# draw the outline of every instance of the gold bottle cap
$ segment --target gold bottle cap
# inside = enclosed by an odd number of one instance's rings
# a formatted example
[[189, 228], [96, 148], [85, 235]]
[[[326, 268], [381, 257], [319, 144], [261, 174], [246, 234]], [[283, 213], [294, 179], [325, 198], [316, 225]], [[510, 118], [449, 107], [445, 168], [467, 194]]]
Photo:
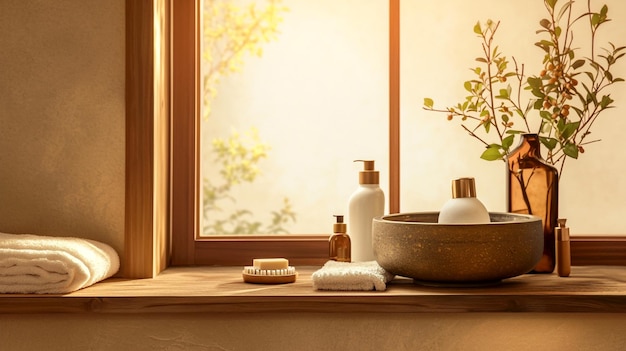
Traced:
[[555, 229], [555, 234], [557, 242], [558, 241], [568, 241], [570, 240], [570, 236], [569, 229], [566, 225], [566, 219], [557, 219], [558, 225]]
[[379, 184], [379, 172], [375, 170], [375, 160], [355, 160], [354, 162], [364, 162], [364, 170], [359, 172], [359, 184]]
[[475, 180], [476, 179], [469, 177], [462, 178], [456, 179], [452, 181], [452, 198], [463, 198], [476, 197]]
[[343, 223], [344, 217], [343, 215], [334, 215], [332, 216], [336, 217], [336, 223], [333, 224], [333, 232], [336, 233], [346, 233], [347, 231], [347, 227], [346, 223]]

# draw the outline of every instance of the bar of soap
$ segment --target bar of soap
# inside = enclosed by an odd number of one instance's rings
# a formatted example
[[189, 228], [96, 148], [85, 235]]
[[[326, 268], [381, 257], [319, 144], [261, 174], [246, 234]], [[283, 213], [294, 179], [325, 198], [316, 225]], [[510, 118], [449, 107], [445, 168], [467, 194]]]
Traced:
[[255, 269], [266, 270], [276, 270], [287, 269], [289, 263], [287, 259], [281, 258], [266, 258], [262, 259], [253, 259], [253, 265]]

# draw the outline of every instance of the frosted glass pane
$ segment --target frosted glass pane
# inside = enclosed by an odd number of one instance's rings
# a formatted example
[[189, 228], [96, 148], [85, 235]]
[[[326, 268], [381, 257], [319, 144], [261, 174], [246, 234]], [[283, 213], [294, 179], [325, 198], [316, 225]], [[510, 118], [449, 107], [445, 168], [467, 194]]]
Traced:
[[[315, 0], [289, 0], [282, 3], [288, 10], [277, 13], [283, 19], [278, 25], [274, 40], [260, 45], [262, 56], [243, 54], [241, 70], [221, 76], [215, 87], [215, 97], [211, 100], [209, 116], [201, 121], [201, 175], [204, 180], [203, 203], [208, 205], [201, 214], [206, 235], [247, 233], [250, 226], [252, 234], [284, 233], [301, 234], [323, 234], [332, 232], [333, 214], [345, 214], [349, 197], [358, 185], [359, 164], [352, 161], [358, 159], [373, 159], [381, 173], [381, 186], [386, 192], [388, 181], [388, 6], [387, 0]], [[229, 168], [220, 162], [214, 149], [216, 139], [224, 140], [224, 154], [237, 154], [236, 141], [243, 142], [248, 155], [267, 155], [258, 162], [236, 161], [245, 176], [256, 175], [251, 181], [227, 182], [221, 173]], [[287, 198], [290, 209], [283, 214], [293, 213], [295, 218], [272, 226], [273, 213], [285, 208]], [[271, 2], [256, 0], [256, 8], [259, 13]], [[214, 7], [226, 1], [206, 1], [205, 6]], [[235, 1], [244, 9], [251, 1]], [[232, 222], [229, 218], [238, 213], [239, 217]], [[214, 59], [221, 53], [214, 49]], [[204, 75], [210, 68], [204, 66]]]

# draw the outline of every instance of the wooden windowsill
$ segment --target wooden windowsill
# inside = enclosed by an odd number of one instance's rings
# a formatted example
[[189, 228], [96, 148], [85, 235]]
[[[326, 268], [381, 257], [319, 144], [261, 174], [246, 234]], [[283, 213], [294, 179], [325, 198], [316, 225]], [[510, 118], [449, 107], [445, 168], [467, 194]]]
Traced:
[[241, 267], [176, 267], [168, 269], [154, 279], [110, 279], [73, 293], [65, 295], [0, 295], [0, 313], [192, 313], [267, 312], [339, 312], [343, 313], [372, 312], [399, 313], [442, 312], [615, 312], [626, 313], [626, 268], [615, 266], [574, 266], [570, 278], [559, 278], [556, 274], [544, 275], [526, 275], [506, 280], [496, 286], [477, 288], [436, 288], [417, 285], [407, 278], [396, 278], [384, 292], [352, 292], [318, 291], [313, 290], [310, 276], [318, 267], [296, 267], [300, 275], [295, 283], [282, 285], [260, 285], [243, 283], [241, 275]]

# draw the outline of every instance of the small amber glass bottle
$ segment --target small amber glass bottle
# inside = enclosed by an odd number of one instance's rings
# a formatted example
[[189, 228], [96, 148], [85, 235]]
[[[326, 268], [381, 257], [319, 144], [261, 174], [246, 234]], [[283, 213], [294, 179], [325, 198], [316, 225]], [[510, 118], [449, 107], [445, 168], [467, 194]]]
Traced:
[[351, 262], [351, 241], [349, 235], [345, 232], [347, 232], [347, 225], [343, 221], [343, 215], [334, 215], [336, 218], [336, 222], [333, 226], [333, 235], [329, 239], [329, 258], [336, 261], [343, 262]]

